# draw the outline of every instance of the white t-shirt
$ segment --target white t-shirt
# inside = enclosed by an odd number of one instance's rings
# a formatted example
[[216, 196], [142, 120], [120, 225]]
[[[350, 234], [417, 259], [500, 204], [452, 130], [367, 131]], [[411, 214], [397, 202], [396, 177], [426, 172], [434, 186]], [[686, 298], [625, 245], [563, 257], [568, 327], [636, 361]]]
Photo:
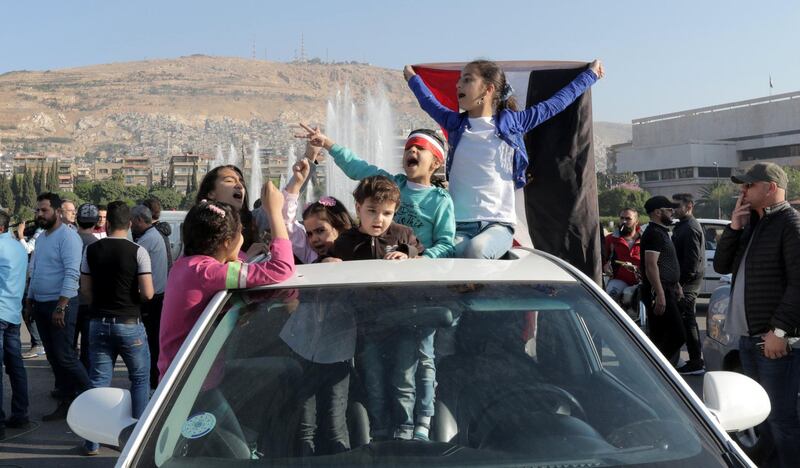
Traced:
[[516, 225], [515, 200], [513, 174], [513, 148], [497, 136], [495, 123], [493, 117], [468, 118], [471, 128], [466, 129], [457, 146], [449, 177], [449, 189], [454, 205], [456, 222], [493, 221]]

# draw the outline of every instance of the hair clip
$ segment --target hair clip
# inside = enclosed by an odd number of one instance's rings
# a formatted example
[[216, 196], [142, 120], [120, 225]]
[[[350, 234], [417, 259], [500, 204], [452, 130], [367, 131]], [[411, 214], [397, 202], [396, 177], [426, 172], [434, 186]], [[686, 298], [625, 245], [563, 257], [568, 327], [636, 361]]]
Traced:
[[202, 199], [200, 204], [206, 204], [206, 208], [218, 215], [222, 218], [224, 219], [226, 215], [226, 214], [225, 210], [217, 206], [212, 204], [206, 199]]
[[336, 205], [336, 201], [337, 200], [332, 197], [328, 196], [324, 196], [319, 199], [318, 202], [319, 203], [324, 206], [328, 207], [332, 207]]
[[503, 88], [502, 92], [501, 101], [506, 101], [514, 94], [514, 90], [512, 86], [508, 83], [506, 83]]

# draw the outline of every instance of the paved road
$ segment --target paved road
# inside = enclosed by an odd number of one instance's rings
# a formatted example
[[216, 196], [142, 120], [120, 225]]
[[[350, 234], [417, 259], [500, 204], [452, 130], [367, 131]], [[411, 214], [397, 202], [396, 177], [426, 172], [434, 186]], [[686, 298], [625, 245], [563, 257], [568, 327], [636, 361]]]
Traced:
[[[41, 417], [56, 408], [56, 401], [50, 397], [50, 392], [53, 387], [53, 376], [48, 363], [44, 357], [24, 361], [28, 374], [31, 403], [30, 414], [33, 425], [25, 430], [7, 429], [7, 438], [0, 443], [0, 468], [13, 467], [31, 468], [80, 467], [113, 467], [119, 453], [111, 449], [102, 447], [98, 456], [92, 457], [83, 456], [81, 452], [82, 440], [70, 431], [65, 421], [41, 422]], [[124, 388], [128, 388], [127, 371], [119, 360], [112, 385]], [[705, 330], [705, 310], [708, 300], [701, 300], [698, 304], [698, 321], [702, 335]], [[702, 396], [702, 376], [690, 376], [685, 379], [697, 394]], [[7, 378], [4, 374], [4, 400], [6, 409], [10, 401], [10, 386]], [[27, 350], [28, 335], [23, 329], [23, 348]], [[688, 359], [684, 351], [682, 358]]]

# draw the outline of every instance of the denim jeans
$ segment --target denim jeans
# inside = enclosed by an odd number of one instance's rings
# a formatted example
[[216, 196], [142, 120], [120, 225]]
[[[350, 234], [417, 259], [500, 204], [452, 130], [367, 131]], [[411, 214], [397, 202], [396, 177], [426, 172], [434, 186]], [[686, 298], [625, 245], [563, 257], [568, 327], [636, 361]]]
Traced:
[[159, 379], [159, 371], [157, 366], [159, 354], [159, 339], [161, 314], [163, 306], [164, 293], [154, 295], [152, 299], [142, 304], [141, 309], [142, 322], [145, 328], [147, 336], [150, 355], [150, 387], [153, 389], [157, 388]]
[[[137, 418], [141, 415], [145, 408], [149, 399], [150, 356], [145, 329], [143, 323], [130, 324], [116, 323], [112, 320], [92, 318], [90, 322], [89, 329], [89, 345], [90, 377], [93, 388], [110, 386], [117, 356], [121, 356], [128, 370], [129, 379], [131, 383], [130, 391], [132, 402], [132, 417]], [[86, 441], [84, 447], [88, 450], [96, 450], [100, 447], [97, 442]]]
[[771, 410], [765, 424], [760, 425], [762, 429], [772, 435], [781, 467], [792, 467], [797, 466], [800, 455], [800, 421], [797, 410], [797, 399], [800, 386], [800, 349], [793, 348], [788, 355], [778, 359], [770, 359], [762, 355], [756, 344], [763, 340], [758, 336], [751, 337], [741, 337], [739, 343], [740, 358], [743, 370], [745, 374], [760, 383], [767, 393], [771, 404]]
[[90, 306], [82, 303], [79, 307], [75, 330], [75, 337], [73, 341], [73, 346], [76, 347], [80, 345], [79, 359], [88, 372], [90, 368], [89, 355], [89, 334], [90, 312]]
[[93, 318], [90, 323], [90, 338], [89, 351], [90, 363], [90, 378], [93, 387], [108, 387], [111, 383], [115, 363], [118, 356], [122, 358], [128, 370], [128, 374], [131, 385], [130, 390], [132, 401], [132, 417], [137, 418], [141, 415], [145, 408], [149, 399], [149, 388], [150, 358], [146, 332], [143, 323], [130, 324], [114, 323], [110, 320]]
[[678, 300], [678, 305], [684, 325], [686, 337], [686, 346], [690, 362], [702, 362], [702, 342], [696, 316], [696, 301], [698, 294], [698, 289], [688, 289], [684, 288], [684, 297]]
[[4, 393], [2, 371], [5, 363], [5, 371], [8, 375], [12, 391], [11, 412], [11, 417], [15, 419], [24, 419], [28, 417], [28, 409], [29, 403], [28, 394], [27, 377], [21, 354], [20, 325], [0, 320], [0, 428], [5, 420], [5, 414], [3, 410], [3, 397]]
[[498, 259], [511, 249], [513, 242], [513, 228], [508, 225], [494, 222], [458, 222], [456, 226], [456, 232], [454, 240], [455, 248], [455, 258], [475, 258]]
[[434, 398], [436, 377], [436, 373], [434, 349], [434, 341], [436, 329], [432, 328], [421, 328], [417, 330], [418, 340], [418, 360], [416, 374], [416, 393], [415, 416], [421, 416], [432, 417], [434, 414]]
[[605, 290], [612, 299], [617, 302], [621, 303], [623, 292], [629, 286], [626, 282], [619, 279], [613, 279], [609, 280], [605, 288]]
[[[303, 372], [302, 386], [297, 393], [301, 405], [302, 415], [299, 431], [299, 438], [305, 455], [318, 454], [334, 454], [349, 450], [350, 446], [346, 418], [349, 390], [349, 382], [351, 366], [349, 362], [322, 364], [302, 360]], [[317, 437], [318, 420], [325, 423], [322, 432], [325, 438], [321, 440]], [[316, 447], [315, 439], [323, 443], [324, 447]]]
[[361, 355], [361, 364], [367, 396], [367, 409], [369, 414], [371, 428], [370, 432], [373, 439], [387, 438], [391, 436], [398, 439], [412, 439], [414, 426], [413, 415], [415, 400], [415, 376], [417, 365], [418, 344], [414, 330], [403, 329], [397, 331], [387, 339], [376, 340], [368, 335], [364, 337]]
[[33, 313], [46, 353], [47, 358], [53, 370], [58, 388], [67, 395], [72, 396], [92, 387], [86, 370], [80, 362], [73, 346], [78, 309], [78, 297], [76, 296], [69, 300], [67, 312], [64, 317], [65, 326], [61, 329], [52, 324], [52, 315], [58, 301], [48, 301], [44, 302], [32, 301]]

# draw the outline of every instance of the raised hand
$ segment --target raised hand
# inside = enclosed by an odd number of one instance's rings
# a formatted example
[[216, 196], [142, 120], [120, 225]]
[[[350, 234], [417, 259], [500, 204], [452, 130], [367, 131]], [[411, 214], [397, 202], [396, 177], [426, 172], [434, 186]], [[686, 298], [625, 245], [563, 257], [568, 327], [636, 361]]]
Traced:
[[405, 65], [405, 66], [403, 70], [404, 79], [407, 81], [411, 79], [412, 77], [416, 75], [416, 73], [411, 65]]
[[319, 126], [313, 128], [303, 123], [298, 123], [306, 133], [304, 134], [295, 134], [296, 138], [306, 138], [312, 146], [321, 147], [329, 150], [333, 145], [333, 141], [331, 140], [319, 130]]
[[282, 210], [284, 202], [283, 194], [274, 185], [270, 179], [263, 185], [261, 195], [262, 206], [267, 213], [271, 215], [277, 213], [279, 220], [282, 216]]
[[737, 199], [735, 207], [731, 217], [730, 228], [736, 230], [740, 230], [750, 222], [750, 203], [743, 203], [743, 194], [741, 194]]
[[595, 60], [591, 62], [590, 67], [591, 70], [595, 73], [598, 78], [599, 79], [603, 78], [605, 74], [604, 69], [602, 62], [598, 59], [595, 59]]

